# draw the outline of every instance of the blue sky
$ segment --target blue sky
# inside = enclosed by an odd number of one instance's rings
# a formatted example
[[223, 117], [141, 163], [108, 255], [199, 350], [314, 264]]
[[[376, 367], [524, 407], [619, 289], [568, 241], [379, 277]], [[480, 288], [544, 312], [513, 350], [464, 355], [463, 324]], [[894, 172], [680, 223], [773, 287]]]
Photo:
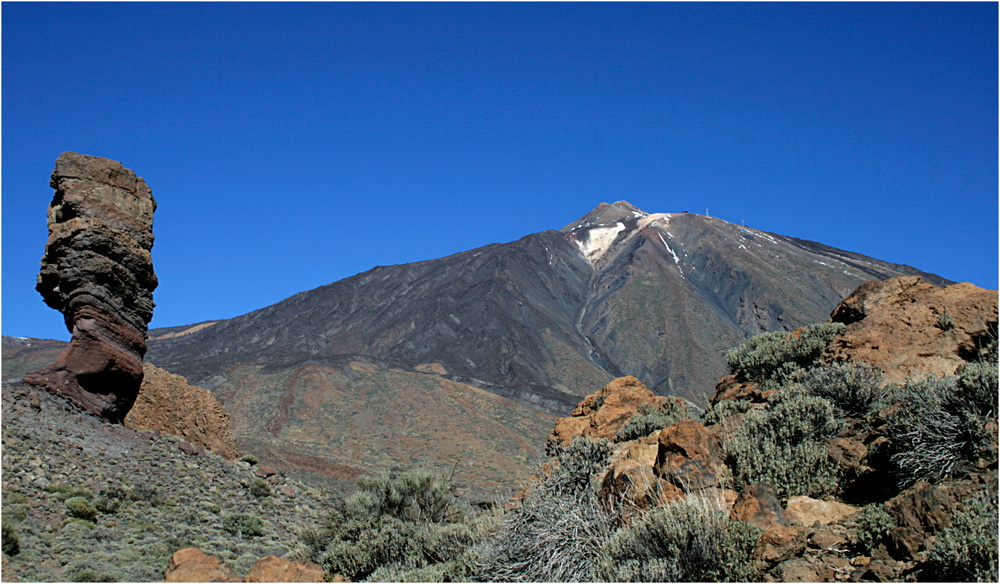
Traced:
[[33, 287], [47, 236], [45, 221], [53, 162], [65, 150], [113, 158], [145, 177], [156, 198], [154, 267], [159, 277], [153, 328], [231, 317], [377, 266], [429, 259], [566, 225], [603, 201], [627, 200], [648, 212], [703, 212], [759, 229], [816, 241], [994, 289], [998, 286], [998, 7], [997, 3], [692, 4], [60, 3], [2, 3], [2, 333], [8, 335], [69, 339], [60, 314], [46, 307]]

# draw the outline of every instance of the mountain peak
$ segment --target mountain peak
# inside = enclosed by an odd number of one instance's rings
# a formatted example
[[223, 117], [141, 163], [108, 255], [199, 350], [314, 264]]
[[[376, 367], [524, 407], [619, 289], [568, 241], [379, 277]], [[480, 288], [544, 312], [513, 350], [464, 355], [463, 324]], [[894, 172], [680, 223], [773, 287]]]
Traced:
[[610, 204], [603, 202], [584, 216], [561, 229], [565, 234], [581, 228], [611, 225], [631, 219], [637, 219], [649, 215], [637, 207], [626, 201], [622, 200]]

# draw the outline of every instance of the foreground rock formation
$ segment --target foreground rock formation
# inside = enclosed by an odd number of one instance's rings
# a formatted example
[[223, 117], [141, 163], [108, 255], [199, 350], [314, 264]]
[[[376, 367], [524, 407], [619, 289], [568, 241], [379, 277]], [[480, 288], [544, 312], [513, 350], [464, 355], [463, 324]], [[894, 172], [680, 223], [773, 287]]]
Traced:
[[[778, 434], [809, 433], [802, 411], [823, 413], [823, 404], [809, 388], [806, 368], [788, 383], [755, 377], [741, 367], [719, 382], [709, 411], [701, 416], [688, 409], [694, 419], [676, 419], [635, 439], [621, 430], [666, 399], [654, 395], [634, 377], [618, 378], [582, 401], [570, 416], [558, 420], [549, 439], [550, 448], [565, 448], [575, 439], [610, 439], [607, 465], [594, 476], [601, 500], [611, 508], [623, 501], [639, 509], [663, 508], [692, 497], [760, 531], [754, 566], [763, 581], [915, 581], [981, 577], [949, 570], [947, 561], [964, 562], [969, 554], [985, 553], [974, 545], [990, 545], [984, 536], [965, 551], [934, 544], [941, 537], [950, 546], [965, 545], [956, 527], [968, 522], [978, 504], [991, 506], [994, 522], [983, 530], [996, 531], [997, 471], [996, 374], [976, 377], [985, 394], [973, 393], [970, 374], [996, 367], [997, 292], [962, 283], [939, 289], [914, 276], [865, 283], [835, 308], [830, 321], [847, 325], [817, 348], [811, 367], [845, 372], [843, 362], [879, 371], [880, 378], [852, 395], [847, 378], [827, 377], [826, 389], [839, 383], [841, 394], [825, 393], [841, 407], [868, 394], [869, 408], [862, 414], [840, 408], [833, 431], [814, 440], [814, 458], [828, 465], [816, 467], [826, 484], [809, 486], [804, 477], [786, 479], [780, 474], [737, 478], [741, 463], [770, 473], [767, 458], [783, 452], [790, 466], [802, 462], [795, 450], [763, 451], [768, 419]], [[967, 427], [950, 438], [919, 438], [917, 446], [941, 458], [908, 476], [907, 450], [914, 447], [899, 420], [925, 425], [929, 434], [954, 420], [932, 411], [926, 418], [900, 416], [908, 401], [940, 400], [948, 391], [964, 391], [965, 400], [985, 400], [992, 384], [993, 406], [961, 419]], [[740, 440], [757, 440], [759, 459], [741, 458]], [[807, 334], [805, 326], [762, 350], [770, 352]], [[740, 433], [743, 427], [755, 428], [754, 433]]]
[[124, 421], [125, 426], [136, 430], [153, 431], [159, 430], [183, 438], [192, 444], [204, 447], [232, 461], [238, 456], [235, 440], [232, 435], [229, 414], [219, 403], [211, 392], [188, 384], [184, 377], [172, 374], [147, 363], [143, 366], [144, 376], [138, 396]]
[[144, 180], [118, 162], [102, 158], [66, 152], [57, 159], [50, 183], [56, 192], [48, 211], [49, 236], [36, 288], [49, 306], [62, 312], [68, 329], [73, 335], [70, 344], [53, 365], [25, 376], [24, 383], [67, 397], [85, 409], [113, 422], [122, 421], [134, 402], [143, 377], [142, 360], [146, 350], [147, 323], [151, 320], [154, 306], [152, 294], [157, 285], [150, 252], [153, 245], [152, 225], [156, 202]]

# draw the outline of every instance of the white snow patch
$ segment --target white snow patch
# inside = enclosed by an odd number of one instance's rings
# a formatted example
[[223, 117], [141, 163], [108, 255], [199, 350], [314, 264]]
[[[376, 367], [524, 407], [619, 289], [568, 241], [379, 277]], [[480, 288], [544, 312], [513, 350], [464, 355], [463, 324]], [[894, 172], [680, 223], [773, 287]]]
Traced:
[[667, 251], [672, 255], [675, 262], [682, 277], [683, 277], [683, 270], [680, 264], [678, 256], [666, 242], [662, 236], [662, 235], [658, 233], [658, 236]]
[[577, 239], [577, 243], [586, 259], [593, 263], [606, 253], [617, 236], [625, 227], [623, 223], [619, 222], [612, 227], [600, 227], [592, 229], [588, 232], [586, 243]]

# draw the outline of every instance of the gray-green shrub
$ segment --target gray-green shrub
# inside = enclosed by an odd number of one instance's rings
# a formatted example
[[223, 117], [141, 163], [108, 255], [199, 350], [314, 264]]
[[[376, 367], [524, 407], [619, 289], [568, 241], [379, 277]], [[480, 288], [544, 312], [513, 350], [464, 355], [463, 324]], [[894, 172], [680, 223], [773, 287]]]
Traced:
[[602, 547], [594, 575], [597, 579], [607, 581], [753, 581], [757, 576], [756, 563], [760, 549], [759, 545], [761, 530], [747, 523], [730, 521], [722, 503], [713, 499], [690, 496], [683, 500], [643, 514], [608, 538]]
[[362, 479], [356, 492], [345, 498], [335, 501], [316, 531], [303, 533], [301, 538], [313, 558], [320, 561], [329, 573], [345, 576], [354, 581], [365, 579], [381, 567], [398, 571], [416, 570], [437, 564], [452, 562], [452, 567], [458, 567], [454, 560], [462, 555], [472, 542], [470, 531], [465, 523], [467, 507], [455, 498], [453, 486], [430, 472], [422, 471], [394, 471], [388, 474]]
[[517, 582], [550, 582], [585, 581], [593, 578], [593, 567], [600, 558], [602, 544], [612, 532], [613, 520], [598, 501], [593, 477], [606, 466], [610, 448], [608, 441], [578, 438], [568, 445], [552, 450], [551, 454], [557, 459], [552, 469], [539, 484], [533, 485], [519, 505], [505, 514], [493, 534], [481, 545], [478, 576], [484, 579]]
[[19, 537], [11, 521], [5, 514], [2, 518], [2, 552], [8, 556], [13, 556], [19, 553], [20, 549], [19, 542]]
[[758, 481], [772, 484], [780, 497], [803, 495], [820, 498], [836, 491], [839, 475], [839, 466], [826, 447], [825, 439], [837, 435], [839, 427], [833, 413], [832, 405], [824, 399], [794, 391], [785, 390], [776, 396], [767, 407], [748, 412], [739, 427], [723, 436], [723, 444], [737, 491]]
[[987, 426], [990, 419], [996, 419], [996, 374], [985, 367], [975, 364], [967, 366], [961, 377], [950, 376], [938, 378], [931, 376], [908, 382], [890, 397], [896, 406], [888, 418], [885, 432], [892, 442], [894, 451], [892, 460], [896, 467], [899, 486], [905, 487], [919, 480], [934, 480], [952, 474], [957, 466], [964, 461], [976, 461], [979, 457], [996, 458]]
[[246, 462], [252, 466], [258, 464], [258, 460], [257, 457], [251, 454], [244, 454], [240, 459], [241, 461]]
[[964, 501], [965, 510], [956, 514], [950, 526], [943, 529], [938, 535], [928, 553], [927, 570], [932, 579], [939, 581], [978, 581], [993, 582], [997, 581], [998, 567], [998, 524], [996, 502], [984, 494]]
[[255, 477], [250, 486], [250, 490], [252, 495], [257, 498], [267, 497], [272, 495], [271, 487], [265, 480]]
[[839, 363], [812, 369], [802, 375], [797, 382], [807, 393], [823, 398], [831, 402], [838, 414], [855, 418], [862, 418], [876, 412], [883, 405], [889, 390], [883, 385], [883, 375], [880, 370], [864, 362], [856, 363]]
[[692, 405], [677, 399], [670, 399], [654, 407], [642, 406], [615, 435], [614, 442], [619, 443], [642, 438], [684, 419], [693, 419], [699, 416], [701, 412]]
[[862, 508], [855, 519], [858, 543], [864, 553], [869, 554], [878, 547], [879, 543], [883, 542], [891, 531], [897, 525], [891, 515], [884, 510], [881, 504], [869, 504]]
[[243, 537], [255, 537], [262, 536], [264, 532], [263, 522], [257, 517], [247, 514], [237, 513], [227, 516], [223, 521], [222, 528], [231, 534]]
[[98, 510], [86, 498], [77, 496], [66, 499], [65, 504], [67, 511], [67, 515], [87, 521], [92, 521], [98, 515]]
[[811, 367], [832, 339], [847, 327], [841, 323], [822, 323], [803, 327], [798, 335], [788, 332], [775, 332], [763, 333], [750, 338], [737, 348], [728, 352], [726, 356], [730, 372], [734, 374], [741, 372], [750, 380], [759, 382], [768, 381], [779, 385], [792, 377], [797, 372]]

